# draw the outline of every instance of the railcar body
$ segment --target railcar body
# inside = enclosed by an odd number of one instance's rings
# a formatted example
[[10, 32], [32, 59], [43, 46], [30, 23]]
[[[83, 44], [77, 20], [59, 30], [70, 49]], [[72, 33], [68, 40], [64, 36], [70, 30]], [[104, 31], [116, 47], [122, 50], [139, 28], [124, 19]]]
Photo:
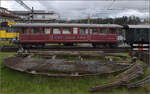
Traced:
[[95, 47], [103, 45], [108, 46], [113, 46], [117, 44], [117, 33], [122, 27], [122, 26], [114, 24], [73, 24], [55, 23], [46, 23], [48, 24], [40, 23], [22, 23], [14, 25], [13, 24], [13, 29], [14, 27], [15, 31], [20, 32], [19, 41], [19, 43], [23, 45], [23, 46], [39, 45], [43, 45], [47, 43], [56, 43], [71, 44], [71, 45], [75, 43], [90, 43]]
[[127, 25], [123, 27], [126, 29], [126, 35], [125, 33], [126, 37], [126, 42], [132, 46], [134, 44], [149, 44], [150, 29], [150, 25]]

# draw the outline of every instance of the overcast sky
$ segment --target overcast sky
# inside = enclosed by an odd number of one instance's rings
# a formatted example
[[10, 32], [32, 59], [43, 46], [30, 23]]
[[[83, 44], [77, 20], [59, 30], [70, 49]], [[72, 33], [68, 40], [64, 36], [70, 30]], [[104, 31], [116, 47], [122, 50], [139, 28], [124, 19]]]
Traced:
[[[65, 0], [56, 0], [58, 1], [52, 0], [31, 0], [33, 1], [28, 0], [24, 0], [24, 3], [28, 5], [31, 9], [32, 6], [36, 10], [42, 10], [53, 11], [59, 14], [61, 18], [69, 19], [86, 18], [89, 16], [92, 18], [103, 17], [114, 17], [129, 16], [133, 15], [138, 16], [142, 18], [146, 18], [149, 17], [149, 11], [150, 1], [148, 0], [110, 0], [105, 1], [103, 0]], [[19, 4], [13, 0], [2, 0], [1, 2], [1, 6], [9, 9], [10, 10], [26, 10]]]

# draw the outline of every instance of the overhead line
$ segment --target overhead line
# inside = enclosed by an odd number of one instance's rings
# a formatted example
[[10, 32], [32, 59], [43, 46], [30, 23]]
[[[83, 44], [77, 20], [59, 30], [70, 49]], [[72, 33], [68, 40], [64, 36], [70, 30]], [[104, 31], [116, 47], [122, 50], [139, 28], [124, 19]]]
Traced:
[[26, 9], [30, 11], [32, 11], [32, 9], [25, 4], [22, 0], [14, 0]]

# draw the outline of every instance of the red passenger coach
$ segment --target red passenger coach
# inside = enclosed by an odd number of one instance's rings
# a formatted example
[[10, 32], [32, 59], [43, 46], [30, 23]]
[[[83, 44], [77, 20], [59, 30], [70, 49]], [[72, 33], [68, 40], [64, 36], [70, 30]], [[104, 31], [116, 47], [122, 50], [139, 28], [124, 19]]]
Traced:
[[114, 24], [73, 24], [55, 23], [21, 23], [13, 26], [13, 28], [19, 32], [20, 32], [19, 40], [18, 40], [20, 44], [21, 44], [24, 46], [31, 46], [35, 45], [38, 46], [42, 46], [46, 44], [47, 43], [62, 43], [66, 45], [72, 45], [75, 43], [90, 43], [95, 47], [105, 46], [109, 47], [113, 46], [117, 44], [117, 33], [122, 27], [122, 26]]

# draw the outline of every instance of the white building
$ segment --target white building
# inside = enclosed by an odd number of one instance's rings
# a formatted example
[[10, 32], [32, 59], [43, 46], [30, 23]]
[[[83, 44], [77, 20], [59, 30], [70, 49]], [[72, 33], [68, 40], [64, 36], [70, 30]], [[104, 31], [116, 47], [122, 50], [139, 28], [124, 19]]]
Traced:
[[3, 22], [9, 22], [7, 21], [13, 22], [14, 20], [19, 18], [19, 17], [15, 15], [10, 11], [5, 8], [1, 7], [0, 8], [0, 23]]
[[13, 13], [19, 16], [22, 20], [27, 22], [31, 21], [36, 22], [50, 22], [54, 20], [59, 20], [59, 15], [54, 12], [48, 12], [41, 10], [34, 10], [34, 12], [33, 13], [29, 11], [12, 11]]

